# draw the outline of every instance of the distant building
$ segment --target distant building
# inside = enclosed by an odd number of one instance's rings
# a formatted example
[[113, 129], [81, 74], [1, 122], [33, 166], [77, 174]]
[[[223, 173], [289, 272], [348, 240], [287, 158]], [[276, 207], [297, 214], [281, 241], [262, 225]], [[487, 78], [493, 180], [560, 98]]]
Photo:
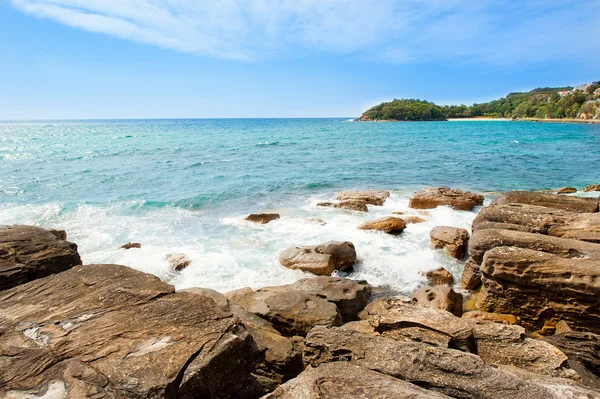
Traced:
[[558, 97], [563, 97], [569, 94], [571, 92], [569, 91], [559, 91], [557, 94], [560, 96]]
[[576, 90], [584, 91], [590, 86], [594, 83], [590, 82], [587, 82], [589, 83], [586, 83], [576, 87], [574, 87], [573, 91], [578, 91]]

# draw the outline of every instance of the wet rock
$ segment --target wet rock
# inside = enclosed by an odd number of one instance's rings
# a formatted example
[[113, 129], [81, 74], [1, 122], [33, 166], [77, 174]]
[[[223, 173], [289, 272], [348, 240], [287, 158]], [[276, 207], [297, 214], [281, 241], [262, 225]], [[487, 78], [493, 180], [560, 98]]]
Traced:
[[544, 340], [555, 346], [567, 355], [569, 359], [568, 362], [569, 366], [577, 372], [581, 377], [583, 384], [596, 389], [600, 389], [600, 336], [592, 333], [570, 331], [568, 332], [560, 333], [552, 336], [544, 337]]
[[547, 377], [540, 381], [523, 379], [515, 374], [485, 363], [478, 356], [460, 351], [438, 347], [416, 342], [400, 342], [384, 337], [378, 337], [346, 329], [317, 327], [307, 335], [303, 357], [304, 361], [312, 367], [319, 367], [323, 364], [337, 362], [347, 362], [403, 380], [416, 383], [429, 390], [445, 394], [451, 397], [470, 399], [504, 399], [508, 398], [525, 399], [559, 399], [597, 396], [596, 392], [569, 380]]
[[566, 186], [567, 187], [563, 187], [556, 190], [556, 194], [569, 194], [576, 193], [577, 191], [577, 189], [572, 187]]
[[354, 190], [350, 191], [341, 192], [336, 195], [335, 199], [341, 201], [361, 201], [371, 205], [381, 206], [390, 195], [389, 191], [376, 190], [372, 190], [358, 191]]
[[164, 283], [154, 276], [116, 265], [85, 265], [30, 282], [0, 293], [0, 324], [4, 332], [0, 336], [0, 382], [0, 397], [10, 397], [15, 391], [40, 396], [50, 386], [59, 388], [61, 397], [162, 398], [218, 397], [222, 398], [251, 397], [261, 393], [251, 374], [260, 354], [251, 337], [235, 317], [204, 296], [174, 291], [173, 286]]
[[417, 290], [412, 297], [412, 301], [423, 307], [445, 310], [459, 317], [463, 314], [463, 298], [461, 294], [456, 293], [453, 289], [447, 286], [436, 286], [432, 287], [426, 286]]
[[449, 397], [439, 393], [428, 391], [413, 384], [368, 369], [348, 362], [324, 363], [316, 368], [306, 370], [296, 378], [279, 387], [272, 393], [262, 399], [335, 399], [339, 398], [350, 399], [442, 399]]
[[470, 256], [464, 264], [463, 272], [461, 278], [461, 288], [468, 290], [473, 290], [477, 288], [481, 285], [481, 276], [480, 267], [479, 263], [475, 262]]
[[597, 199], [575, 197], [545, 193], [524, 191], [515, 191], [505, 193], [495, 200], [495, 204], [502, 205], [513, 203], [527, 204], [548, 207], [573, 212], [587, 213], [592, 212], [598, 212], [599, 207]]
[[395, 211], [393, 212], [392, 213], [392, 214], [399, 215], [404, 215], [405, 212], [399, 211]]
[[191, 264], [191, 260], [184, 254], [180, 254], [172, 253], [166, 256], [166, 259], [175, 271], [180, 271], [184, 269]]
[[586, 192], [600, 191], [600, 184], [591, 184], [593, 185], [589, 185], [583, 188], [583, 191]]
[[392, 217], [386, 217], [384, 218], [364, 223], [359, 226], [358, 229], [365, 230], [371, 230], [382, 231], [386, 233], [394, 235], [398, 235], [402, 233], [406, 227], [406, 222], [402, 218]]
[[354, 211], [364, 212], [368, 212], [367, 202], [360, 200], [344, 200], [346, 201], [332, 202], [319, 202], [316, 206], [327, 207], [331, 207], [349, 210]]
[[488, 312], [478, 311], [470, 311], [463, 313], [462, 318], [465, 319], [471, 319], [479, 321], [486, 321], [503, 324], [514, 325], [519, 323], [519, 318], [513, 315], [509, 314], [490, 313]]
[[285, 336], [304, 336], [316, 325], [337, 326], [343, 323], [341, 315], [335, 304], [329, 302], [325, 299], [295, 289], [289, 286], [278, 286], [276, 287], [267, 287], [254, 291], [248, 287], [225, 294], [229, 302], [240, 306], [246, 310], [259, 316], [271, 322], [275, 329]]
[[67, 270], [82, 263], [75, 244], [61, 239], [62, 235], [52, 231], [33, 226], [17, 225], [8, 227], [0, 228], [0, 291], [8, 289], [24, 283]]
[[407, 224], [414, 224], [425, 223], [426, 221], [426, 220], [420, 217], [416, 216], [403, 216], [402, 218], [405, 222]]
[[433, 286], [446, 285], [451, 286], [454, 282], [454, 277], [449, 271], [442, 267], [432, 270], [428, 271], [424, 273], [430, 285]]
[[277, 213], [259, 213], [255, 214], [251, 214], [246, 217], [245, 220], [248, 221], [255, 223], [262, 224], [266, 224], [272, 221], [280, 218], [280, 215]]
[[484, 199], [482, 195], [477, 194], [467, 191], [463, 191], [446, 187], [442, 187], [438, 188], [433, 188], [425, 190], [417, 191], [409, 201], [409, 207], [417, 209], [431, 209], [440, 206], [449, 206], [455, 209], [470, 211], [476, 206], [484, 205], [483, 204]]
[[122, 249], [126, 249], [141, 248], [141, 244], [139, 243], [135, 243], [129, 242], [119, 247]]
[[285, 267], [292, 269], [297, 269], [319, 275], [329, 275], [335, 270], [344, 271], [356, 262], [356, 251], [354, 245], [350, 242], [331, 241], [320, 245], [290, 248], [285, 250], [280, 254], [279, 259], [280, 263]]
[[466, 256], [469, 239], [469, 234], [467, 230], [459, 228], [443, 226], [437, 226], [430, 233], [431, 242], [434, 249], [442, 249], [449, 255], [457, 259], [462, 259]]
[[336, 305], [340, 312], [344, 322], [349, 322], [357, 319], [359, 311], [362, 311], [367, 304], [372, 292], [372, 287], [364, 280], [357, 281], [345, 278], [331, 277], [322, 276], [313, 278], [301, 279], [290, 286], [297, 290], [326, 299]]
[[206, 288], [192, 287], [194, 288], [189, 288], [178, 291], [179, 292], [185, 292], [193, 294], [200, 295], [207, 297], [211, 299], [220, 307], [224, 309], [228, 310], [229, 304], [227, 298], [221, 293], [215, 290]]

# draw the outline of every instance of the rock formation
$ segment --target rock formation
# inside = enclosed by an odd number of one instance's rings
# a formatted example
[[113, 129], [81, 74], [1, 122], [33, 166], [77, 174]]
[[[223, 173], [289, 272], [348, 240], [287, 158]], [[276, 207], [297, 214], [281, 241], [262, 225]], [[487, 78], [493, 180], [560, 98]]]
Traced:
[[417, 209], [431, 209], [440, 206], [449, 206], [455, 209], [470, 211], [476, 206], [483, 205], [484, 196], [467, 191], [463, 191], [446, 187], [442, 187], [438, 188], [433, 188], [425, 190], [417, 191], [410, 200], [409, 207]]
[[280, 263], [285, 267], [292, 269], [297, 269], [317, 275], [329, 275], [335, 270], [345, 270], [352, 266], [356, 261], [356, 251], [354, 245], [350, 242], [345, 242], [331, 241], [320, 245], [289, 248], [285, 250], [280, 254], [279, 259]]

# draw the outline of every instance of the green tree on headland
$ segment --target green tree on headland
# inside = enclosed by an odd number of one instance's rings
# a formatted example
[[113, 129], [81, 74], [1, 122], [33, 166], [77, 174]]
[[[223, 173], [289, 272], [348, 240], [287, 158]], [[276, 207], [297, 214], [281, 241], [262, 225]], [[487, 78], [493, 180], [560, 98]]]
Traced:
[[394, 99], [393, 101], [380, 104], [366, 111], [361, 119], [366, 120], [386, 120], [409, 121], [441, 121], [446, 120], [446, 116], [440, 107], [432, 103], [425, 101], [413, 99], [403, 100]]

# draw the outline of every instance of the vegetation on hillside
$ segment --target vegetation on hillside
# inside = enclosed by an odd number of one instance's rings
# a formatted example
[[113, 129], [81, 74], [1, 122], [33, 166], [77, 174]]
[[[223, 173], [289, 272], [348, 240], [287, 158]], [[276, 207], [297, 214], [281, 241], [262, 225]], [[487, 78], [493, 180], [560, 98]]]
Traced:
[[394, 99], [393, 101], [380, 104], [366, 111], [361, 119], [368, 120], [387, 120], [410, 121], [441, 121], [446, 120], [446, 116], [440, 107], [432, 103], [425, 101], [413, 99], [401, 99], [403, 100]]

